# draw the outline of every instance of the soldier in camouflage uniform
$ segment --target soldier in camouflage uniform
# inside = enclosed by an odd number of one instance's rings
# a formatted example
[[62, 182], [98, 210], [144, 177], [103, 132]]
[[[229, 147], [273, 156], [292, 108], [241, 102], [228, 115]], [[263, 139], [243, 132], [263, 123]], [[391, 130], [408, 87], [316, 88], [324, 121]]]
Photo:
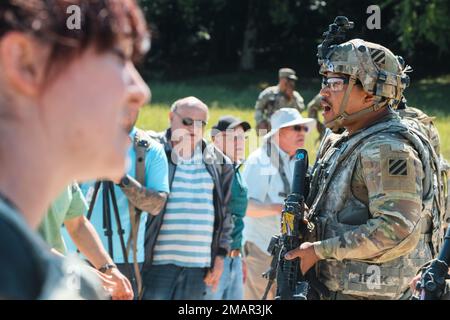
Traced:
[[345, 127], [346, 131], [342, 134], [330, 133], [323, 141], [318, 159], [313, 169], [310, 195], [307, 202], [309, 208], [308, 219], [315, 227], [311, 233], [311, 239], [286, 255], [286, 259], [301, 258], [300, 266], [303, 273], [315, 266], [319, 280], [331, 291], [330, 299], [399, 299], [420, 266], [433, 256], [427, 240], [431, 233], [431, 209], [433, 197], [433, 166], [437, 165], [436, 153], [424, 135], [408, 127], [390, 107], [393, 101], [399, 101], [410, 80], [393, 53], [385, 47], [358, 39], [354, 39], [339, 45], [333, 45], [327, 55], [319, 57], [320, 72], [324, 77], [321, 102], [326, 126], [336, 132]]
[[298, 79], [294, 70], [287, 68], [283, 68], [279, 70], [279, 85], [269, 87], [262, 91], [259, 96], [255, 106], [255, 117], [257, 133], [261, 130], [264, 130], [264, 134], [271, 130], [270, 125], [270, 118], [274, 112], [282, 108], [287, 107], [296, 108], [300, 113], [305, 109], [303, 97], [295, 90], [295, 84]]

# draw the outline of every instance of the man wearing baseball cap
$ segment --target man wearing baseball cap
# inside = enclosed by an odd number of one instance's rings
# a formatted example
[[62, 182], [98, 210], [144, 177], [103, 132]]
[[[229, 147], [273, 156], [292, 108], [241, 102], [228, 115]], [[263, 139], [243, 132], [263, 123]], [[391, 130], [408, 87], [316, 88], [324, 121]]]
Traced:
[[[247, 269], [247, 279], [244, 290], [244, 298], [252, 300], [261, 299], [268, 281], [262, 278], [261, 274], [268, 270], [271, 260], [270, 254], [266, 253], [272, 235], [280, 233], [280, 216], [284, 199], [291, 191], [291, 187], [295, 161], [294, 156], [297, 149], [304, 147], [306, 137], [315, 127], [315, 120], [310, 118], [303, 118], [297, 109], [290, 108], [282, 108], [274, 113], [271, 119], [271, 131], [264, 136], [264, 144], [249, 156], [243, 173], [243, 177], [248, 186], [248, 197], [249, 201], [245, 219], [244, 240], [244, 250]], [[274, 299], [276, 286], [272, 286], [272, 290], [269, 292], [268, 299]]]
[[259, 96], [255, 106], [255, 117], [257, 133], [259, 135], [260, 131], [265, 133], [270, 130], [270, 123], [269, 121], [274, 112], [285, 107], [294, 108], [301, 112], [305, 109], [303, 97], [298, 92], [294, 90], [296, 82], [298, 79], [294, 70], [289, 68], [283, 68], [279, 70], [279, 81], [278, 85], [269, 87], [262, 91]]
[[219, 119], [217, 124], [212, 127], [211, 135], [214, 145], [228, 157], [233, 162], [234, 170], [234, 177], [231, 189], [231, 198], [229, 204], [229, 210], [231, 213], [234, 226], [231, 236], [232, 240], [230, 250], [224, 261], [224, 267], [217, 290], [214, 292], [208, 287], [206, 298], [208, 300], [243, 300], [243, 287], [245, 279], [245, 266], [242, 260], [242, 241], [244, 225], [243, 219], [247, 208], [247, 187], [239, 171], [242, 163], [245, 157], [245, 146], [246, 132], [252, 128], [249, 123], [232, 116], [224, 116]]

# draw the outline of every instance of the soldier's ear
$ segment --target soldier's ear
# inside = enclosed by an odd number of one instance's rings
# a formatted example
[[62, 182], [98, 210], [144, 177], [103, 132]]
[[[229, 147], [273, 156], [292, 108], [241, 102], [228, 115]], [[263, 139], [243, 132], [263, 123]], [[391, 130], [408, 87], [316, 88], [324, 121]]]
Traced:
[[375, 101], [374, 97], [375, 96], [369, 93], [365, 93], [364, 98], [364, 104], [367, 105], [373, 105]]

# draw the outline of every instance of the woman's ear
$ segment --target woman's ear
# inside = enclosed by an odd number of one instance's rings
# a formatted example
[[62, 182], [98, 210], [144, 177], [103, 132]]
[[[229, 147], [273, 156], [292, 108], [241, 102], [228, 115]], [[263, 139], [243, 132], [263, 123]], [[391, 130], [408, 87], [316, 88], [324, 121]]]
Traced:
[[45, 69], [49, 50], [29, 36], [19, 32], [9, 32], [2, 37], [0, 41], [0, 65], [5, 77], [5, 82], [12, 86], [13, 90], [26, 96], [36, 96], [40, 93], [43, 82], [45, 78]]

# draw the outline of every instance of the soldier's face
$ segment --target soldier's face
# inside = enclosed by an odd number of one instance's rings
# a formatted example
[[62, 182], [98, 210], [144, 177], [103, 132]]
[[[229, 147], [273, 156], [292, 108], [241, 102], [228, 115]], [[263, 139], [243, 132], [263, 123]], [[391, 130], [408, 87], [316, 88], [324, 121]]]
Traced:
[[[343, 79], [348, 79], [347, 75], [336, 73], [328, 73], [325, 77], [327, 81], [327, 85], [323, 86], [320, 92], [321, 100], [321, 105], [323, 109], [322, 114], [326, 123], [334, 120], [339, 114], [340, 110], [339, 110], [348, 86]], [[366, 99], [368, 95], [359, 85], [355, 85], [352, 89], [345, 110], [349, 114], [354, 113], [370, 105], [370, 102]]]
[[295, 81], [287, 79], [288, 78], [281, 78], [280, 81], [280, 91], [287, 93], [291, 93], [294, 91], [295, 87]]
[[287, 85], [290, 90], [294, 90], [296, 86], [296, 82], [293, 80], [287, 80]]

